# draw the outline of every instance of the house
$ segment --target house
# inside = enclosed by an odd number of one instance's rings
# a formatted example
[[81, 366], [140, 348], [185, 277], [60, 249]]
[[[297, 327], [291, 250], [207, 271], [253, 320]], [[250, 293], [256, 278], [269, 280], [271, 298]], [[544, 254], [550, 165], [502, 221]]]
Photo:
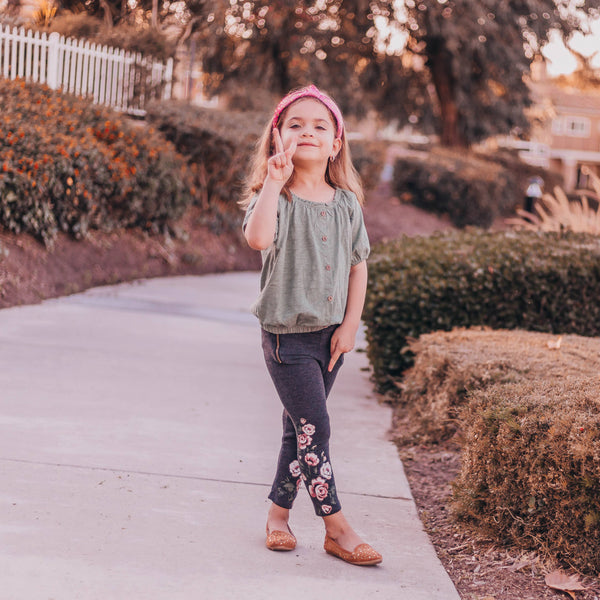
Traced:
[[585, 167], [600, 175], [600, 87], [577, 85], [574, 78], [551, 79], [546, 75], [544, 67], [538, 63], [534, 63], [532, 70], [532, 79], [530, 83], [534, 104], [530, 113], [534, 123], [529, 140], [512, 140], [506, 144], [519, 150], [519, 156], [525, 162], [559, 173], [563, 176], [565, 191], [570, 192], [577, 189], [591, 189]]

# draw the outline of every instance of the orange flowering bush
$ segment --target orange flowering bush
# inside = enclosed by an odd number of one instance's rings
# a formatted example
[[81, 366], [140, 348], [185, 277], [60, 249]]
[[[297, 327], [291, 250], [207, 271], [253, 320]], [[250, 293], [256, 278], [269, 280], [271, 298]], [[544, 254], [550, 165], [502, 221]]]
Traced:
[[90, 228], [113, 229], [119, 227], [139, 227], [158, 230], [180, 216], [191, 201], [194, 192], [185, 162], [160, 134], [144, 126], [137, 126], [112, 110], [92, 105], [87, 101], [55, 92], [44, 86], [1, 80], [0, 85], [0, 101], [3, 111], [0, 117], [0, 225], [14, 232], [29, 232], [50, 245], [59, 230], [82, 238]]

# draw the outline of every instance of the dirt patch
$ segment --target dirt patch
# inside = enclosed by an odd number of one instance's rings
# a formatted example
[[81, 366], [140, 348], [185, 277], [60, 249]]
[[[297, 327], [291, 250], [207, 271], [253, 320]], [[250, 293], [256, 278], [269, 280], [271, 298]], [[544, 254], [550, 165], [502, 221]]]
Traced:
[[438, 231], [447, 231], [454, 228], [448, 218], [443, 218], [425, 211], [411, 204], [405, 203], [392, 194], [390, 183], [382, 183], [368, 194], [364, 209], [364, 218], [372, 245], [382, 241], [390, 240], [403, 235], [411, 236], [429, 235]]
[[79, 292], [92, 287], [151, 277], [182, 275], [197, 275], [238, 270], [255, 270], [260, 268], [260, 255], [247, 246], [238, 232], [215, 232], [201, 222], [201, 216], [197, 209], [192, 209], [178, 224], [179, 235], [174, 237], [150, 235], [138, 230], [122, 230], [109, 233], [91, 231], [85, 240], [77, 241], [61, 233], [50, 251], [29, 235], [16, 235], [0, 230], [0, 308], [39, 302], [45, 299]]

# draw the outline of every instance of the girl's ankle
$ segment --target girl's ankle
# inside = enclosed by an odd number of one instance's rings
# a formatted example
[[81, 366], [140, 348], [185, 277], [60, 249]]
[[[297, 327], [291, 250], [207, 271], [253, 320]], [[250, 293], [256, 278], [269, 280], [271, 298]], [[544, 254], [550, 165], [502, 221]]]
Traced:
[[338, 525], [333, 526], [329, 525], [331, 526], [326, 526], [326, 535], [332, 539], [334, 540], [340, 537], [341, 536], [343, 536], [346, 531], [347, 530], [343, 527], [337, 526]]

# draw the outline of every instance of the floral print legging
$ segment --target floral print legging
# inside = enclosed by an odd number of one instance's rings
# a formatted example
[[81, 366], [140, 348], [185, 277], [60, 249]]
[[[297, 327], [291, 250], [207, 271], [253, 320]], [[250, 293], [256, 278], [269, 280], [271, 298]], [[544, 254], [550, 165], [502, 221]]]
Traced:
[[334, 325], [315, 332], [303, 333], [273, 334], [262, 329], [262, 345], [268, 370], [283, 405], [283, 435], [276, 473], [269, 498], [276, 504], [284, 508], [291, 508], [303, 480], [318, 516], [326, 516], [338, 512], [341, 508], [337, 495], [329, 454], [330, 427], [326, 401], [343, 359], [343, 354], [330, 374], [327, 370], [330, 359], [330, 347], [331, 337], [337, 326]]

